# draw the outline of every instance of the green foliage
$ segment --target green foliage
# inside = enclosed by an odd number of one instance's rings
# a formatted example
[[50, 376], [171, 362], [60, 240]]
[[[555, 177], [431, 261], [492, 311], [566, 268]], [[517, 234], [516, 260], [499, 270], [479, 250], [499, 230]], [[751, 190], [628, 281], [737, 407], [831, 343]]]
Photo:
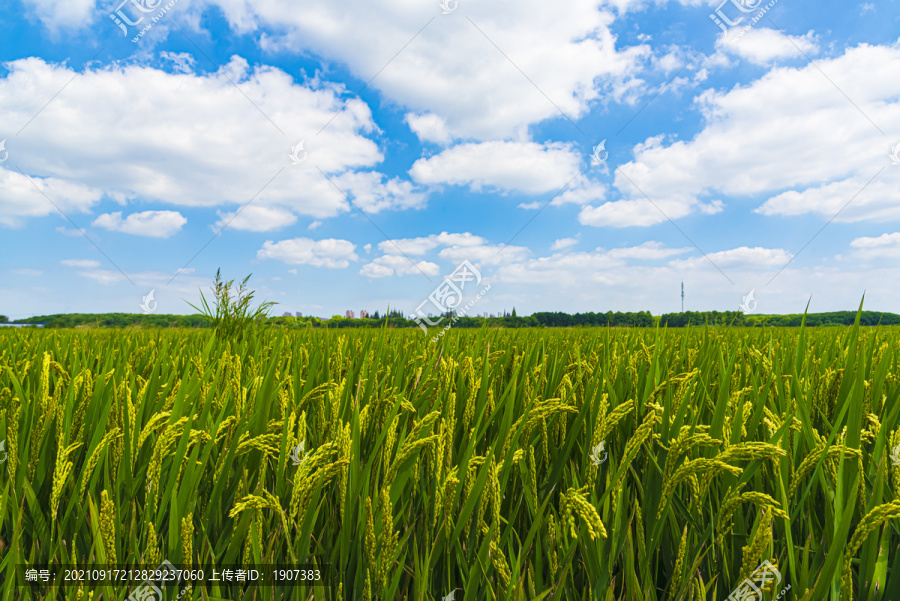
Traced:
[[[76, 598], [25, 587], [21, 564], [88, 567], [115, 553], [120, 564], [135, 565], [153, 557], [203, 567], [313, 561], [330, 565], [335, 579], [331, 590], [300, 585], [290, 594], [263, 587], [255, 595], [209, 581], [196, 586], [180, 599], [364, 599], [438, 600], [455, 590], [458, 601], [539, 599], [649, 601], [724, 599], [764, 559], [778, 566], [791, 599], [900, 600], [900, 574], [888, 562], [900, 544], [900, 470], [890, 457], [900, 442], [900, 347], [897, 328], [545, 329], [451, 329], [436, 344], [417, 330], [341, 330], [282, 327], [221, 346], [199, 331], [0, 330], [0, 435], [9, 458], [0, 469], [0, 601]], [[124, 601], [126, 588], [96, 586], [93, 599]], [[297, 465], [290, 455], [303, 442]]]
[[[749, 315], [739, 312], [690, 312], [667, 314], [657, 317], [648, 312], [582, 313], [541, 312], [528, 316], [512, 316], [488, 318], [477, 316], [461, 316], [453, 324], [453, 328], [480, 328], [484, 326], [510, 328], [559, 327], [656, 327], [657, 323], [668, 328], [689, 327], [800, 327], [804, 315]], [[21, 324], [41, 324], [48, 328], [99, 327], [174, 328], [210, 327], [211, 321], [203, 315], [140, 314], [111, 313], [107, 314], [62, 314], [32, 317], [14, 322]], [[339, 314], [327, 319], [313, 317], [271, 316], [264, 319], [263, 323], [291, 327], [365, 328], [384, 327], [385, 321], [377, 310], [371, 317], [349, 319]], [[856, 312], [845, 311], [806, 315], [806, 325], [815, 327], [853, 326]], [[863, 311], [861, 315], [861, 325], [900, 325], [900, 314]], [[418, 328], [416, 322], [407, 318], [399, 311], [391, 311], [387, 325], [391, 328]], [[437, 329], [446, 325], [445, 320]]]
[[268, 317], [269, 310], [277, 303], [273, 302], [262, 302], [256, 308], [251, 305], [255, 292], [247, 289], [247, 283], [252, 274], [245, 277], [238, 288], [234, 290], [234, 280], [223, 281], [219, 269], [216, 276], [213, 288], [213, 304], [212, 308], [201, 290], [201, 309], [188, 302], [191, 307], [200, 312], [210, 321], [215, 329], [216, 337], [220, 339], [235, 339], [240, 340], [246, 332], [258, 326], [258, 320]]

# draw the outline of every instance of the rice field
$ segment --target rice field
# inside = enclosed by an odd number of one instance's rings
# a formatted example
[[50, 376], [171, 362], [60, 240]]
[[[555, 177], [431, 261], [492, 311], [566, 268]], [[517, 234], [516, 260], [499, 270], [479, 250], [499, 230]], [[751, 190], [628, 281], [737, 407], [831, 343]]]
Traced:
[[[68, 599], [126, 600], [134, 587], [90, 580], [49, 588], [26, 583], [26, 569], [43, 565], [59, 576], [68, 568], [171, 565], [205, 571], [206, 578], [170, 590], [167, 599], [601, 600], [848, 599], [900, 600], [900, 574], [891, 567], [900, 547], [900, 370], [896, 328], [710, 329], [449, 330], [437, 343], [417, 331], [261, 330], [235, 340], [214, 338], [209, 331], [0, 331], [0, 594], [4, 600]], [[330, 586], [259, 587], [209, 582], [210, 567], [237, 565], [275, 567], [305, 564], [321, 571]]]

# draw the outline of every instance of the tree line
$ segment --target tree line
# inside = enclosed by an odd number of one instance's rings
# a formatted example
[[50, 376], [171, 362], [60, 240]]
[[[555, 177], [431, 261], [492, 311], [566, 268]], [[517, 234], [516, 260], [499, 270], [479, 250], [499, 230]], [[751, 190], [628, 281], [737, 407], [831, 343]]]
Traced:
[[[527, 316], [518, 316], [514, 310], [497, 317], [458, 316], [453, 323], [454, 328], [501, 327], [506, 328], [561, 327], [665, 327], [673, 328], [713, 326], [754, 327], [800, 327], [804, 314], [776, 315], [762, 315], [748, 314], [738, 311], [716, 311], [671, 313], [655, 316], [648, 311], [634, 312], [578, 313], [540, 312]], [[209, 326], [209, 321], [203, 315], [141, 314], [126, 313], [82, 314], [75, 313], [40, 316], [12, 321], [18, 324], [42, 324], [47, 328], [75, 328], [79, 327], [116, 328], [132, 327], [149, 328], [201, 328]], [[395, 309], [383, 316], [377, 312], [366, 318], [348, 318], [336, 315], [326, 319], [316, 317], [270, 316], [260, 320], [267, 324], [284, 327], [343, 328], [378, 327], [401, 328], [417, 328], [419, 324]], [[846, 326], [854, 324], [856, 311], [807, 314], [806, 320], [807, 326]], [[900, 314], [864, 311], [861, 317], [861, 325], [900, 325]], [[450, 312], [442, 317], [437, 328], [445, 326], [454, 316]], [[0, 315], [0, 324], [9, 322], [5, 316]]]

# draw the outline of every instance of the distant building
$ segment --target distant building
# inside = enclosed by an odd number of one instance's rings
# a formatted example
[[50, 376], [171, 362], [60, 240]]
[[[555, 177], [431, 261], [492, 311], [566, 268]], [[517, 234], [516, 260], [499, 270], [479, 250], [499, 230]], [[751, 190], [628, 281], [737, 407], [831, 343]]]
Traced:
[[348, 318], [355, 318], [356, 316], [355, 312], [352, 310], [347, 310], [345, 314], [345, 317]]
[[292, 313], [290, 312], [284, 312], [282, 316], [285, 317], [291, 317], [292, 315]]
[[360, 318], [367, 318], [369, 317], [369, 313], [368, 311], [363, 309], [363, 310], [360, 311]]
[[295, 315], [297, 317], [303, 317], [302, 312], [296, 312]]

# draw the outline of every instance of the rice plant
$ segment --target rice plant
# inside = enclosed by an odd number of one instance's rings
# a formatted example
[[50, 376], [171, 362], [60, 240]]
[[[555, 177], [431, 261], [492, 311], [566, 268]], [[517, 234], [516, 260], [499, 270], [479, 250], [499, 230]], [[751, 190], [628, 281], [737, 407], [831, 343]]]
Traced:
[[188, 303], [194, 309], [209, 319], [214, 328], [215, 335], [221, 339], [235, 338], [240, 339], [248, 331], [253, 329], [259, 319], [267, 317], [270, 310], [277, 302], [265, 301], [254, 308], [251, 304], [255, 295], [255, 291], [249, 290], [247, 284], [252, 274], [245, 277], [239, 287], [235, 288], [233, 280], [224, 281], [221, 276], [221, 270], [219, 269], [212, 287], [213, 297], [213, 303], [211, 307], [201, 289], [201, 307]]
[[766, 564], [779, 574], [762, 584], [764, 598], [900, 600], [900, 575], [891, 566], [900, 546], [900, 370], [896, 328], [786, 329], [451, 330], [435, 344], [417, 331], [267, 330], [235, 342], [192, 331], [0, 331], [0, 460], [0, 586], [1, 599], [127, 599], [127, 587], [109, 584], [45, 588], [27, 586], [23, 568], [40, 564], [58, 568], [102, 564], [194, 566], [315, 564], [329, 570], [330, 585], [256, 588], [203, 581], [180, 591], [181, 599], [322, 599], [491, 600], [495, 599], [716, 600], [730, 598]]

